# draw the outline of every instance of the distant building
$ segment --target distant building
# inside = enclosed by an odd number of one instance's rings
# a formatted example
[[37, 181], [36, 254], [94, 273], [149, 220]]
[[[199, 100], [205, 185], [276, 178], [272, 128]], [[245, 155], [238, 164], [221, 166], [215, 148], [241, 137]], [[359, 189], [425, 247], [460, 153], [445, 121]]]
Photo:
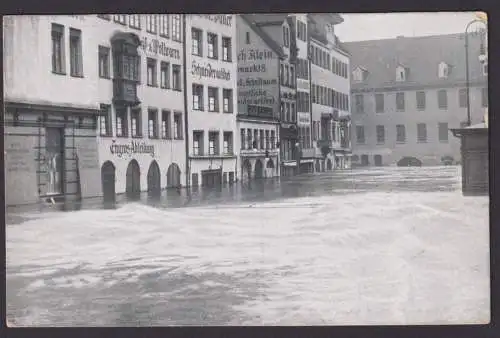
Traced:
[[[439, 165], [460, 162], [460, 144], [458, 139], [451, 136], [449, 129], [458, 127], [467, 120], [467, 94], [465, 84], [465, 47], [464, 34], [445, 35], [420, 37], [401, 37], [390, 39], [344, 43], [351, 56], [351, 73], [352, 79], [351, 92], [353, 127], [353, 162], [359, 166], [407, 165], [409, 161], [425, 165]], [[479, 55], [484, 54], [485, 44], [484, 31], [469, 34], [470, 107], [472, 124], [481, 123], [488, 104], [487, 63], [480, 61]]]
[[239, 15], [236, 17], [237, 31], [238, 81], [238, 110], [237, 121], [240, 132], [240, 155], [241, 167], [240, 174], [243, 182], [254, 178], [267, 178], [279, 176], [280, 172], [279, 159], [279, 146], [280, 90], [280, 77], [279, 70], [284, 54], [283, 49], [246, 15]]
[[350, 118], [351, 120], [349, 97], [350, 93], [349, 56], [341, 47], [334, 31], [334, 26], [344, 21], [338, 14], [309, 14], [310, 24], [309, 34], [310, 38], [309, 53], [311, 61], [312, 117], [312, 144], [314, 148], [315, 166], [315, 171], [320, 171], [350, 168], [351, 150], [350, 134], [351, 128]]
[[188, 147], [190, 181], [189, 185], [194, 187], [203, 186], [219, 186], [223, 183], [230, 183], [234, 182], [237, 169], [237, 157], [234, 150], [239, 148], [239, 140], [236, 120], [237, 110], [237, 79], [236, 22], [235, 15], [194, 15], [186, 15], [186, 66], [187, 86]]

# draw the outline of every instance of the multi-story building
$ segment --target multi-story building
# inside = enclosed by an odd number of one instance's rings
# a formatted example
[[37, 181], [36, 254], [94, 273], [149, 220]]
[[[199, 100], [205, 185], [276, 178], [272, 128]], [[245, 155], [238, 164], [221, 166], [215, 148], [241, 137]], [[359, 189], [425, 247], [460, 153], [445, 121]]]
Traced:
[[85, 39], [84, 56], [93, 64], [91, 71], [98, 76], [93, 85], [97, 88], [97, 97], [101, 112], [98, 124], [98, 137], [99, 157], [104, 196], [127, 192], [127, 196], [136, 197], [142, 191], [148, 191], [152, 194], [159, 195], [162, 188], [176, 188], [186, 185], [186, 161], [184, 135], [185, 111], [184, 106], [182, 20], [180, 15], [118, 15], [107, 15], [89, 16], [84, 19], [94, 26], [94, 32]]
[[177, 15], [90, 15], [86, 16], [11, 16], [4, 21], [5, 106], [6, 132], [6, 160], [7, 204], [35, 203], [46, 198], [65, 199], [100, 196], [114, 200], [115, 194], [124, 193], [136, 197], [138, 192], [147, 190], [157, 194], [164, 187], [186, 185], [181, 173], [185, 171], [185, 155], [183, 137], [184, 116], [182, 74], [182, 45], [181, 18]]
[[262, 31], [282, 49], [283, 55], [280, 60], [279, 71], [279, 84], [280, 120], [279, 138], [280, 158], [280, 170], [282, 176], [289, 176], [298, 172], [297, 164], [300, 157], [299, 138], [297, 124], [297, 111], [298, 99], [297, 95], [296, 70], [295, 59], [296, 61], [298, 51], [296, 37], [292, 30], [294, 25], [294, 16], [286, 13], [281, 14], [257, 14], [247, 15], [248, 20]]
[[273, 177], [280, 175], [278, 138], [279, 134], [280, 102], [280, 67], [284, 54], [282, 48], [246, 15], [239, 15], [236, 17], [237, 31], [238, 83], [238, 128], [240, 132], [240, 145], [241, 177], [243, 181], [254, 178]]
[[484, 40], [481, 33], [469, 33], [469, 58], [470, 94], [468, 99], [466, 84], [464, 34], [456, 34], [421, 37], [399, 37], [394, 39], [354, 42], [345, 44], [351, 55], [353, 119], [355, 129], [353, 133], [354, 161], [359, 165], [436, 165], [460, 162], [460, 144], [457, 138], [451, 137], [449, 129], [459, 127], [467, 118], [467, 103], [469, 99], [472, 124], [480, 123], [484, 117], [484, 113], [488, 103], [487, 74], [487, 64], [480, 61], [479, 55], [484, 54]]
[[234, 137], [238, 133], [236, 117], [237, 68], [236, 41], [236, 21], [234, 15], [186, 15], [186, 65], [187, 91], [188, 157], [189, 185], [194, 187], [201, 186], [217, 186], [225, 182], [235, 182], [237, 169], [237, 157], [234, 150], [239, 148], [239, 138]]
[[334, 31], [334, 26], [343, 22], [339, 14], [310, 14], [310, 41], [311, 75], [312, 101], [312, 138], [315, 149], [315, 171], [350, 168], [351, 145], [350, 138], [350, 107], [349, 100], [350, 90], [349, 67], [349, 56], [341, 47]]
[[314, 147], [312, 143], [311, 96], [311, 79], [312, 77], [310, 60], [308, 56], [309, 44], [310, 44], [309, 33], [310, 29], [309, 22], [309, 18], [310, 14], [291, 14], [289, 19], [293, 37], [292, 40], [292, 48], [296, 48], [296, 53], [292, 53], [293, 58], [292, 61], [296, 66], [297, 113], [298, 147], [300, 166], [298, 171], [302, 173], [314, 171], [314, 160], [315, 154]]

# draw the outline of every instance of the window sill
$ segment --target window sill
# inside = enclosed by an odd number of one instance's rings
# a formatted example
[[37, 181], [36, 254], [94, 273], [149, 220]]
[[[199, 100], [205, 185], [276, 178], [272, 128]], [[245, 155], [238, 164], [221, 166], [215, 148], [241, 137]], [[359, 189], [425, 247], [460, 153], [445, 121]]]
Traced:
[[169, 35], [160, 33], [159, 36], [163, 38], [169, 39], [170, 38]]
[[116, 135], [117, 138], [128, 138], [128, 135]]
[[170, 90], [171, 88], [170, 87], [160, 86], [160, 88], [166, 90]]
[[172, 37], [172, 41], [178, 42], [182, 42], [182, 39], [180, 38]]
[[172, 137], [162, 137], [161, 140], [172, 140]]
[[197, 109], [193, 108], [192, 110], [195, 111], [204, 112], [204, 109]]
[[218, 110], [210, 110], [207, 112], [216, 113], [220, 113], [220, 111]]
[[418, 140], [417, 143], [422, 144], [424, 144], [428, 142], [426, 141]]
[[439, 140], [440, 143], [447, 144], [449, 143], [449, 140]]
[[147, 84], [147, 87], [156, 88], [158, 88], [158, 85], [152, 84]]
[[192, 56], [203, 57], [203, 55], [201, 54], [197, 54], [193, 53], [191, 54]]
[[396, 141], [396, 144], [406, 144], [406, 141]]
[[99, 76], [100, 80], [101, 79], [111, 80], [111, 77], [109, 76]]
[[146, 29], [146, 32], [150, 34], [157, 35], [157, 32], [154, 32]]
[[130, 28], [136, 30], [140, 31], [141, 29], [141, 27], [137, 27], [129, 25]]
[[229, 114], [233, 114], [233, 111], [225, 111], [222, 113]]
[[136, 135], [131, 137], [134, 139], [141, 139], [144, 137], [141, 135]]
[[114, 23], [120, 24], [121, 25], [126, 26], [126, 23], [124, 23], [114, 20]]
[[232, 60], [227, 60], [221, 59], [221, 61], [228, 63], [232, 63]]
[[397, 109], [396, 108], [396, 112], [405, 112], [405, 110]]
[[181, 137], [179, 138], [173, 138], [174, 141], [180, 141], [184, 139]]
[[71, 77], [76, 78], [84, 78], [84, 75], [75, 74], [71, 74]]
[[216, 61], [219, 59], [218, 56], [212, 56], [214, 57], [207, 56], [208, 59]]
[[104, 134], [106, 135], [99, 134], [99, 137], [110, 138], [114, 137], [112, 136], [114, 135], [108, 134]]
[[56, 75], [66, 76], [67, 74], [65, 72], [61, 72], [53, 71], [51, 72]]

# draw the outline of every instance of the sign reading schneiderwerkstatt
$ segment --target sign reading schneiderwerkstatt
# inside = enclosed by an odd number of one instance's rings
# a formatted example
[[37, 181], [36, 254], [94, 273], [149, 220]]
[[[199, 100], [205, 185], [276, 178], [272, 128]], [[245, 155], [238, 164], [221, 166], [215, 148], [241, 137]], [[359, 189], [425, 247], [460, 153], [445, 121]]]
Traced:
[[112, 145], [110, 145], [110, 150], [111, 154], [116, 155], [120, 158], [127, 156], [130, 157], [134, 154], [150, 154], [154, 159], [155, 152], [154, 145], [150, 145], [143, 141], [132, 141], [128, 144], [116, 144], [116, 140], [112, 140]]

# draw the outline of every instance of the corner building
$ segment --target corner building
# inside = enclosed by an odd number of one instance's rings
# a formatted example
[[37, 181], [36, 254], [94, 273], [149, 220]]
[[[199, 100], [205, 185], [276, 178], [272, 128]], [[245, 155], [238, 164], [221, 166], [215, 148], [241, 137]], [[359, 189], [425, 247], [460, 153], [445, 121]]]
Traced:
[[237, 61], [235, 35], [236, 37], [236, 20], [234, 15], [224, 15], [185, 15], [186, 21], [186, 68], [187, 86], [186, 90], [188, 131], [188, 177], [190, 186], [218, 186], [224, 183], [232, 183], [236, 180], [237, 164], [237, 157], [234, 150], [239, 148], [236, 119]]
[[97, 118], [100, 112], [99, 107], [97, 80], [97, 45], [93, 42], [95, 18], [76, 16], [26, 16], [4, 16], [4, 121], [6, 205], [36, 204], [50, 200], [60, 202], [72, 201], [84, 197], [99, 196], [101, 191], [96, 133]]
[[186, 185], [186, 178], [184, 131], [185, 119], [183, 93], [183, 48], [182, 19], [181, 15], [120, 15], [89, 16], [86, 20], [91, 20], [95, 27], [95, 34], [89, 38], [86, 48], [94, 66], [93, 72], [97, 75], [97, 98], [101, 112], [98, 123], [98, 136], [99, 160], [104, 198], [112, 198], [115, 194], [126, 193], [130, 197], [137, 198], [140, 192], [148, 191], [152, 195], [160, 195], [165, 188], [178, 188]]

